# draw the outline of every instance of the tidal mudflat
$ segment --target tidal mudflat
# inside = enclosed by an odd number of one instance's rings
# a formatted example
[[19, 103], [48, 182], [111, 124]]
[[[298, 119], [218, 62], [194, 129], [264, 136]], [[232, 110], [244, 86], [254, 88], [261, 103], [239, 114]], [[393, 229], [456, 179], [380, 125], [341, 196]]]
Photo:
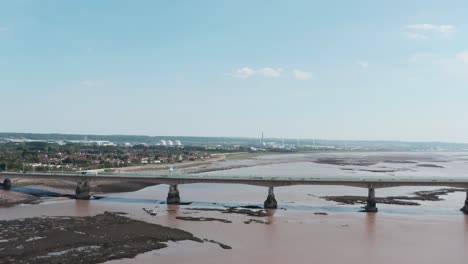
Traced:
[[204, 242], [200, 239], [195, 237], [189, 232], [128, 218], [121, 215], [127, 213], [113, 213], [105, 212], [96, 216], [78, 217], [45, 217], [23, 218], [16, 220], [0, 221], [0, 263], [99, 263], [112, 259], [131, 258], [141, 253], [166, 247], [165, 242], [172, 241], [189, 240], [197, 242]]

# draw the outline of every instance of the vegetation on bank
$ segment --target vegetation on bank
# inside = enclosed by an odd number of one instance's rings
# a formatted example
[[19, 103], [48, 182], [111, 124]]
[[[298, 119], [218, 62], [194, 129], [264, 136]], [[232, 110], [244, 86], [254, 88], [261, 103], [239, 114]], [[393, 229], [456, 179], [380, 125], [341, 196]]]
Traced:
[[8, 143], [0, 144], [0, 171], [19, 171], [80, 170], [112, 168], [151, 164], [169, 164], [208, 159], [222, 153], [223, 149], [213, 149], [207, 150], [202, 147], [194, 147], [186, 146], [183, 148], [158, 146], [136, 145], [130, 147], [122, 146], [105, 146], [78, 144], [71, 143], [62, 145], [56, 143], [38, 142], [24, 142], [20, 143]]

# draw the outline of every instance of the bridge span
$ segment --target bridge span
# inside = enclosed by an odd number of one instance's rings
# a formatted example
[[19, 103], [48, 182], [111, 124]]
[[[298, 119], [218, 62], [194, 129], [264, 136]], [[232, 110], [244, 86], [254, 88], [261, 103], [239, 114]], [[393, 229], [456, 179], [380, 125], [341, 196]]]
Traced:
[[90, 187], [89, 182], [95, 180], [110, 180], [124, 182], [130, 180], [136, 180], [148, 183], [161, 184], [165, 184], [169, 185], [169, 190], [167, 198], [167, 204], [176, 204], [180, 203], [180, 198], [178, 185], [182, 184], [205, 183], [238, 184], [244, 184], [268, 187], [268, 196], [264, 203], [264, 207], [268, 209], [274, 209], [278, 207], [274, 192], [274, 187], [297, 185], [336, 185], [367, 188], [368, 192], [367, 204], [364, 208], [364, 212], [377, 212], [375, 193], [375, 189], [388, 187], [409, 186], [439, 186], [463, 188], [467, 190], [464, 207], [460, 209], [463, 213], [468, 214], [468, 177], [439, 177], [383, 176], [378, 177], [374, 176], [319, 177], [317, 176], [305, 177], [283, 176], [250, 176], [228, 175], [192, 174], [168, 174], [164, 175], [133, 173], [114, 173], [92, 174], [66, 173], [27, 173], [1, 172], [0, 178], [3, 182], [4, 189], [11, 187], [12, 180], [24, 178], [33, 178], [74, 181], [77, 182], [75, 197], [78, 199], [90, 199]]

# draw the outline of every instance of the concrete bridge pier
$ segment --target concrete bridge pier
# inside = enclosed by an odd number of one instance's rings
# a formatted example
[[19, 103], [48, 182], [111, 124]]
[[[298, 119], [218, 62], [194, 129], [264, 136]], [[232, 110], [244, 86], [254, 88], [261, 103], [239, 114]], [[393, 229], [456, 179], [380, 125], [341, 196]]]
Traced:
[[9, 178], [5, 178], [7, 179], [4, 179], [3, 184], [4, 189], [10, 189], [11, 187], [11, 180]]
[[81, 200], [86, 200], [90, 199], [90, 187], [88, 181], [83, 181], [85, 182], [78, 182], [75, 191], [75, 198]]
[[468, 190], [467, 188], [466, 195], [464, 206], [460, 209], [464, 214], [468, 214]]
[[167, 204], [180, 204], [180, 199], [178, 187], [177, 185], [170, 185], [169, 188], [169, 190], [167, 198]]
[[264, 203], [264, 208], [267, 209], [276, 209], [277, 207], [277, 202], [275, 198], [274, 192], [274, 188], [273, 187], [269, 187], [268, 194], [267, 198]]
[[375, 189], [373, 188], [369, 188], [368, 191], [367, 205], [364, 208], [364, 212], [372, 213], [376, 213], [378, 210], [378, 208], [376, 206], [375, 193]]

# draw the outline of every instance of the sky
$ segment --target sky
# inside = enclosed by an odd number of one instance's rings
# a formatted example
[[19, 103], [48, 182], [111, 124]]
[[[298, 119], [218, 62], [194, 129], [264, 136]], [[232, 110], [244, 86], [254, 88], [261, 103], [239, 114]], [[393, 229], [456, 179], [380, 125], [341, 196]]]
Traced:
[[260, 1], [244, 0], [154, 1], [84, 0], [80, 1], [44, 0], [0, 0], [0, 131], [50, 133], [260, 137], [262, 130], [266, 137], [359, 140], [387, 140], [468, 142], [468, 1], [376, 1], [372, 0], [336, 1]]

